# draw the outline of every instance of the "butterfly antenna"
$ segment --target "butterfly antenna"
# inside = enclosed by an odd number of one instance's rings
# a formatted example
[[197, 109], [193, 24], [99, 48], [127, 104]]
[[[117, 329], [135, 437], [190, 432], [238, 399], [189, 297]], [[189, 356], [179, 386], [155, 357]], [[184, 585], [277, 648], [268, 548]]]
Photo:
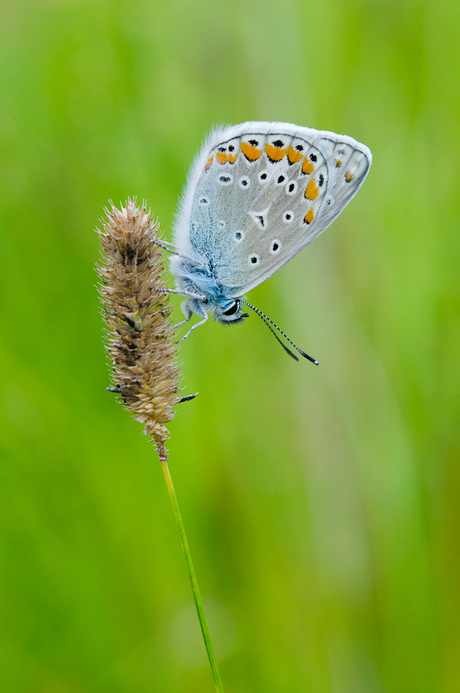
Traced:
[[281, 345], [295, 360], [299, 360], [297, 356], [282, 342], [272, 328], [272, 326], [278, 330], [293, 347], [305, 358], [314, 364], [319, 366], [319, 362], [299, 348], [271, 319], [259, 309], [252, 305], [244, 301], [240, 300], [240, 302], [249, 307], [259, 316], [268, 327], [277, 340]]

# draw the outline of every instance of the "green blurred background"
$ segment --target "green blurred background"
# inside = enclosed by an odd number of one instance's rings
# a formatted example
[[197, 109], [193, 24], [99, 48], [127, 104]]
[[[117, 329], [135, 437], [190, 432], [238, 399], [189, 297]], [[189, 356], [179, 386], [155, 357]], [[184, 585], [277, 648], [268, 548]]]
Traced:
[[249, 120], [280, 120], [352, 135], [373, 149], [374, 163], [363, 189], [330, 230], [249, 297], [321, 363], [319, 368], [288, 358], [256, 315], [234, 330], [208, 323], [181, 346], [186, 392], [200, 391], [196, 401], [181, 406], [171, 427], [170, 460], [227, 693], [457, 693], [460, 689], [460, 443], [459, 363], [460, 3], [456, 0], [195, 1], [3, 0], [0, 12], [1, 343], [0, 347], [1, 689], [11, 693], [207, 693], [213, 686], [192, 604], [186, 568], [158, 461], [145, 436], [109, 392], [94, 269], [99, 243], [93, 230], [108, 199], [147, 198], [169, 239], [177, 199], [192, 158], [212, 125]]

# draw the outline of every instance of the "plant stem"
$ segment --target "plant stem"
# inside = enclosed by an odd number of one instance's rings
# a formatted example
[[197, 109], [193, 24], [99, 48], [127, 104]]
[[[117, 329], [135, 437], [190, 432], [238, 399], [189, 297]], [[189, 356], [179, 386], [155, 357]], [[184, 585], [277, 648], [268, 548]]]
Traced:
[[167, 462], [164, 447], [160, 452], [159, 448], [160, 460], [169, 494], [179, 532], [181, 543], [185, 556], [192, 588], [193, 596], [200, 625], [214, 681], [216, 691], [219, 693], [224, 693], [223, 687], [209, 631], [194, 568], [187, 538], [174, 487]]

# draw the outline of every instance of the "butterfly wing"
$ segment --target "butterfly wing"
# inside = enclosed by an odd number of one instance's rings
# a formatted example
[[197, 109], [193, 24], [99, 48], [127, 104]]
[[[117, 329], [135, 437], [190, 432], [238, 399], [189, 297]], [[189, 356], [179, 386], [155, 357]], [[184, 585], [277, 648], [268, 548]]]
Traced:
[[366, 177], [371, 161], [371, 154], [367, 147], [348, 137], [282, 123], [251, 122], [217, 131], [206, 144], [192, 170], [176, 228], [176, 241], [179, 251], [207, 261], [218, 282], [224, 286], [229, 297], [241, 295], [269, 277], [327, 228], [354, 196]]
[[347, 136], [341, 136], [333, 133], [323, 132], [320, 141], [320, 149], [332, 149], [332, 160], [328, 159], [329, 166], [336, 169], [335, 183], [331, 193], [331, 204], [323, 209], [321, 220], [321, 232], [331, 224], [356, 194], [367, 176], [372, 160], [372, 155], [368, 147]]

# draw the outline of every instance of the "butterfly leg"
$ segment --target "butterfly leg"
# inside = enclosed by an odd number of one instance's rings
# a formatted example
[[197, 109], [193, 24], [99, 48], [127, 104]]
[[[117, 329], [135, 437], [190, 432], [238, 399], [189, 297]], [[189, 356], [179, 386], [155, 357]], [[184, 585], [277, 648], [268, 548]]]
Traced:
[[174, 294], [200, 300], [202, 301], [205, 297], [202, 293], [195, 293], [184, 290], [177, 290], [169, 289], [163, 288], [165, 289], [156, 288], [155, 290], [161, 293], [167, 293]]
[[[188, 323], [192, 317], [194, 313], [193, 309], [190, 307], [188, 299], [181, 304], [181, 308], [184, 315], [185, 319], [174, 325], [173, 329], [175, 330], [180, 327]], [[203, 313], [201, 312], [198, 314], [203, 318]]]
[[207, 263], [201, 262], [196, 259], [180, 253], [176, 250], [174, 245], [166, 241], [155, 238], [156, 239], [151, 239], [153, 243], [163, 248], [167, 252], [180, 258], [187, 260], [191, 262], [195, 265], [206, 266]]
[[174, 331], [175, 330], [180, 327], [188, 323], [191, 318], [192, 314], [190, 314], [186, 319], [181, 321], [173, 326]]
[[170, 252], [176, 254], [176, 250], [174, 244], [173, 244], [162, 239], [157, 238], [153, 238], [151, 242], [163, 248], [168, 252]]
[[[200, 322], [199, 322], [192, 326], [181, 339], [178, 340], [177, 344], [179, 344], [185, 340], [190, 334], [193, 330], [202, 325], [208, 320], [208, 315], [204, 310], [202, 314], [203, 318]], [[187, 320], [183, 322], [188, 322], [188, 320]]]
[[179, 401], [179, 403], [190, 401], [197, 397], [198, 393], [195, 393], [195, 394], [182, 397]]

